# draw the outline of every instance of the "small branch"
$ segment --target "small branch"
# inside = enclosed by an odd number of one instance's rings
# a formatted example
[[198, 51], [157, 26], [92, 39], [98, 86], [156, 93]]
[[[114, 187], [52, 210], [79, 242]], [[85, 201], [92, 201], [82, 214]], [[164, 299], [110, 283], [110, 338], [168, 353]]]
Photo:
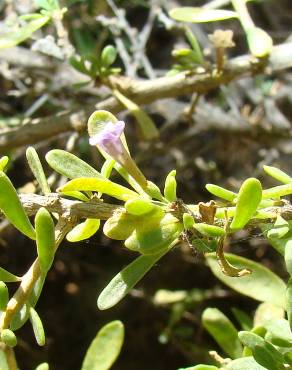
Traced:
[[[191, 73], [181, 73], [175, 76], [171, 76], [163, 77], [151, 80], [134, 80], [126, 77], [118, 76], [111, 78], [111, 84], [115, 85], [120, 91], [138, 104], [148, 104], [154, 101], [161, 99], [195, 93], [205, 94], [209, 91], [218, 87], [218, 86], [227, 84], [231, 81], [243, 77], [247, 74], [261, 74], [265, 70], [269, 72], [276, 71], [288, 68], [292, 66], [292, 42], [273, 47], [269, 60], [265, 64], [260, 60], [248, 55], [232, 59], [226, 63], [223, 73], [218, 76], [210, 71], [206, 71], [197, 74]], [[78, 130], [85, 130], [87, 118], [95, 109], [102, 109], [110, 111], [115, 114], [125, 109], [113, 96], [95, 105], [90, 105], [76, 112], [68, 112], [53, 116], [36, 120], [34, 123], [28, 124], [12, 129], [6, 130], [0, 134], [0, 151], [3, 152], [10, 149], [30, 144], [34, 144], [42, 140], [48, 139], [63, 133]], [[77, 115], [83, 117], [82, 124], [76, 126], [73, 118]]]
[[39, 208], [44, 207], [50, 212], [54, 213], [58, 213], [59, 215], [63, 215], [68, 218], [70, 217], [74, 217], [78, 219], [90, 218], [94, 218], [103, 220], [107, 220], [119, 206], [111, 204], [101, 202], [97, 202], [97, 200], [93, 199], [88, 202], [84, 202], [66, 199], [61, 197], [58, 193], [51, 193], [45, 196], [34, 194], [20, 194], [20, 199], [28, 215], [35, 215]]
[[[9, 327], [10, 323], [14, 316], [23, 306], [27, 301], [34, 286], [37, 281], [41, 276], [41, 272], [38, 257], [33, 263], [30, 268], [22, 278], [21, 284], [16, 291], [13, 296], [9, 301], [6, 309], [2, 314], [0, 318], [0, 331]], [[56, 250], [65, 236], [72, 228], [76, 224], [76, 219], [60, 217], [55, 230]]]

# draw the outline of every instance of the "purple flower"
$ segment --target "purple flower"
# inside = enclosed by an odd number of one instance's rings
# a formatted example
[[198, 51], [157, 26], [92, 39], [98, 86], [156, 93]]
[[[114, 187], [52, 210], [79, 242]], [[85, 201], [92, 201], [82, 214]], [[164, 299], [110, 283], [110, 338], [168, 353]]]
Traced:
[[115, 159], [118, 160], [124, 153], [125, 149], [120, 137], [123, 132], [126, 124], [122, 121], [117, 121], [116, 123], [108, 122], [102, 130], [94, 136], [90, 137], [89, 141], [90, 145], [98, 146]]
[[122, 142], [120, 137], [123, 132], [126, 124], [122, 121], [118, 121], [115, 123], [111, 122], [107, 122], [102, 130], [93, 136], [90, 137], [89, 141], [90, 145], [97, 146], [109, 155], [121, 165], [137, 182], [142, 188], [145, 188], [147, 184], [147, 181], [145, 177], [141, 172], [133, 160]]

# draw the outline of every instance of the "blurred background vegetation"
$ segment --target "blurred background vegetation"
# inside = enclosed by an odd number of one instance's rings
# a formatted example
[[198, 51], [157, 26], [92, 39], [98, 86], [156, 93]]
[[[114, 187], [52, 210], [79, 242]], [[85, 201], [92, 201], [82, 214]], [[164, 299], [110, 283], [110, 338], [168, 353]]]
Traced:
[[[38, 308], [46, 329], [47, 345], [41, 349], [34, 345], [31, 330], [25, 326], [19, 331], [19, 345], [16, 352], [22, 370], [30, 369], [41, 361], [49, 361], [53, 370], [70, 370], [79, 368], [86, 349], [99, 328], [108, 321], [118, 319], [125, 323], [126, 338], [122, 353], [113, 369], [128, 370], [170, 370], [200, 362], [209, 362], [208, 349], [218, 349], [216, 344], [201, 326], [201, 314], [205, 307], [216, 306], [230, 317], [233, 306], [252, 314], [256, 306], [255, 302], [239, 295], [220, 284], [210, 271], [200, 254], [186, 247], [177, 248], [167, 255], [119, 305], [108, 311], [97, 311], [96, 297], [112, 276], [133, 259], [133, 254], [122, 247], [120, 242], [109, 240], [99, 233], [89, 240], [74, 245], [64, 242], [49, 273]], [[121, 73], [134, 79], [151, 79], [163, 76], [170, 70], [174, 62], [171, 55], [173, 49], [187, 46], [183, 27], [168, 17], [168, 11], [177, 6], [204, 6], [206, 1], [146, 0], [70, 0], [61, 3], [69, 9], [64, 16], [62, 29], [56, 35], [56, 24], [48, 24], [19, 46], [0, 50], [0, 152], [11, 157], [8, 175], [20, 192], [34, 192], [38, 190], [24, 158], [26, 146], [13, 147], [13, 135], [8, 146], [1, 138], [2, 134], [48, 117], [48, 125], [62, 112], [73, 112], [92, 107], [110, 95], [109, 88], [91, 83], [84, 85], [87, 77], [73, 69], [68, 60], [69, 55], [97, 55], [106, 44], [116, 45], [119, 54], [114, 66], [122, 69]], [[250, 176], [258, 177], [268, 187], [267, 177], [262, 177], [262, 164], [272, 165], [291, 173], [292, 165], [291, 119], [292, 71], [288, 69], [271, 74], [247, 76], [198, 97], [193, 114], [189, 115], [190, 95], [153, 102], [144, 107], [160, 130], [159, 138], [150, 142], [143, 140], [132, 116], [124, 111], [117, 116], [127, 122], [126, 134], [133, 156], [147, 177], [161, 186], [167, 174], [173, 168], [177, 168], [178, 194], [187, 204], [210, 199], [203, 185], [210, 182], [232, 189], [238, 189], [243, 179]], [[249, 9], [255, 23], [267, 31], [277, 45], [291, 39], [292, 5], [290, 0], [265, 0], [250, 2]], [[2, 221], [1, 225], [0, 254], [1, 266], [19, 274], [26, 272], [36, 252], [27, 239]], [[229, 249], [236, 253], [260, 261], [285, 279], [286, 273], [276, 253], [267, 245], [259, 230], [252, 235], [245, 231], [230, 242]], [[42, 159], [48, 150], [55, 148], [65, 148], [97, 168], [101, 166], [101, 159], [88, 143], [88, 134], [77, 130], [50, 137], [34, 144]], [[235, 46], [227, 52], [230, 58], [248, 53], [244, 32], [236, 20], [190, 26], [201, 46], [206, 60], [214, 60], [214, 52], [208, 36], [217, 28], [233, 30]], [[9, 0], [0, 2], [1, 17], [0, 31], [4, 32], [6, 27], [16, 22], [19, 16], [37, 11], [34, 2], [29, 0]], [[64, 178], [50, 175], [50, 182], [56, 187], [64, 182]], [[88, 118], [76, 116], [76, 125]], [[63, 36], [63, 44], [56, 42]], [[47, 176], [52, 172], [46, 166]]]

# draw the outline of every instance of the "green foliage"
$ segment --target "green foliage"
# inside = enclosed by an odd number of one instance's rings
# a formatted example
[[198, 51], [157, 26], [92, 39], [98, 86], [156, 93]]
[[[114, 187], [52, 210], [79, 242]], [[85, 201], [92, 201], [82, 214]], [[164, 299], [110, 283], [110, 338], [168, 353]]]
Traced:
[[45, 334], [42, 322], [38, 314], [33, 307], [30, 307], [29, 310], [29, 316], [33, 329], [34, 334], [38, 345], [40, 346], [44, 346], [46, 341], [45, 336]]
[[5, 34], [0, 36], [0, 49], [7, 48], [9, 48], [17, 45], [29, 38], [36, 31], [45, 25], [50, 19], [50, 17], [46, 15], [37, 14], [35, 18], [30, 21], [25, 25], [21, 27], [20, 27], [16, 30]]
[[36, 239], [38, 258], [41, 270], [45, 275], [52, 265], [54, 259], [55, 247], [55, 228], [53, 220], [48, 211], [44, 208], [40, 208], [37, 213], [35, 219]]
[[46, 160], [52, 169], [53, 169], [57, 172], [71, 179], [83, 177], [93, 177], [102, 178], [102, 175], [96, 170], [88, 164], [73, 154], [63, 150], [57, 149], [49, 151], [46, 155]]
[[20, 231], [31, 239], [35, 239], [35, 231], [29, 220], [21, 203], [15, 188], [4, 172], [0, 172], [0, 208], [5, 215], [8, 220]]
[[9, 329], [3, 329], [1, 332], [1, 341], [5, 344], [10, 347], [15, 347], [17, 344], [17, 339], [14, 333]]
[[245, 180], [240, 189], [238, 195], [236, 205], [235, 213], [234, 217], [230, 226], [231, 229], [235, 230], [243, 228], [255, 213], [260, 203], [262, 196], [262, 189], [261, 184], [258, 179], [253, 178]]
[[118, 199], [125, 201], [138, 197], [137, 193], [125, 187], [115, 183], [109, 180], [100, 178], [90, 178], [80, 177], [82, 178], [77, 178], [70, 181], [58, 189], [59, 192], [66, 191], [92, 191], [104, 193]]
[[100, 220], [98, 219], [92, 219], [88, 218], [83, 222], [74, 227], [71, 231], [67, 234], [66, 239], [71, 242], [76, 242], [87, 239], [94, 235], [98, 230], [100, 226]]
[[219, 345], [226, 353], [226, 354], [232, 358], [240, 357], [242, 351], [242, 347], [238, 338], [236, 329], [230, 320], [219, 310], [215, 308], [207, 308], [203, 313], [202, 318], [202, 322], [207, 331], [208, 331]]
[[129, 292], [144, 276], [152, 267], [166, 252], [165, 250], [162, 252], [157, 254], [151, 255], [143, 255], [139, 257], [132, 262], [116, 275], [104, 289], [101, 293], [98, 298], [97, 305], [100, 310], [105, 310], [110, 308], [114, 306], [122, 300]]
[[164, 196], [169, 202], [173, 202], [176, 201], [177, 197], [176, 192], [177, 186], [176, 177], [175, 179], [176, 173], [175, 169], [174, 171], [173, 169], [167, 176], [165, 181], [164, 192]]
[[0, 311], [5, 311], [9, 298], [9, 294], [8, 289], [6, 285], [3, 281], [0, 281]]
[[232, 18], [237, 18], [237, 13], [232, 11], [218, 9], [208, 9], [196, 7], [183, 7], [179, 8], [175, 8], [169, 12], [170, 17], [178, 21], [198, 23], [210, 22], [229, 19]]
[[121, 321], [113, 321], [103, 327], [97, 334], [97, 335], [90, 345], [88, 349], [85, 357], [83, 362], [81, 370], [107, 370], [111, 368], [111, 367], [118, 357], [122, 347], [124, 339], [124, 327]]
[[26, 157], [31, 170], [33, 173], [41, 189], [44, 194], [49, 194], [51, 191], [46, 178], [43, 168], [38, 155], [36, 151], [33, 147], [29, 147], [26, 151]]
[[239, 268], [245, 267], [251, 269], [252, 274], [241, 277], [230, 277], [223, 274], [217, 263], [215, 256], [210, 253], [207, 257], [207, 263], [216, 277], [226, 285], [242, 294], [259, 301], [272, 303], [284, 308], [286, 307], [285, 298], [285, 293], [286, 287], [283, 281], [269, 269], [260, 264], [242, 257], [231, 254], [225, 254], [226, 259], [233, 265]]
[[249, 48], [252, 54], [253, 55], [257, 57], [265, 57], [270, 54], [273, 45], [273, 41], [266, 31], [258, 27], [249, 28], [246, 32]]

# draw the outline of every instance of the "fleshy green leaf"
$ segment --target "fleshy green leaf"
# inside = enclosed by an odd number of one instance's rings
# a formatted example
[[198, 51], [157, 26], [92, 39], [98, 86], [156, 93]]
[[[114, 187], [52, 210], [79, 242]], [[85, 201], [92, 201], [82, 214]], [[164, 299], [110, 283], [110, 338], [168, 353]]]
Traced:
[[250, 348], [256, 361], [261, 365], [270, 370], [280, 370], [285, 368], [282, 366], [283, 360], [284, 362], [283, 356], [277, 349], [258, 335], [251, 332], [243, 331], [238, 333], [238, 336], [240, 340], [245, 346]]
[[45, 362], [46, 363], [42, 363], [37, 366], [38, 367], [34, 369], [37, 370], [49, 370], [49, 364]]
[[[276, 238], [270, 238], [269, 241], [272, 246], [281, 254], [284, 256], [287, 250], [288, 253], [288, 248], [286, 251], [286, 246], [292, 238], [292, 221], [288, 221], [290, 231], [280, 239]], [[260, 226], [264, 234], [266, 234], [270, 231], [268, 230], [274, 229], [274, 225], [272, 224], [264, 224]], [[291, 273], [292, 271], [292, 266], [291, 268]]]
[[215, 225], [211, 225], [203, 223], [196, 223], [192, 226], [203, 235], [213, 237], [218, 237], [223, 236], [225, 235], [225, 231], [224, 229], [220, 227]]
[[286, 296], [286, 300], [287, 308], [286, 308], [288, 320], [290, 327], [291, 331], [292, 329], [292, 279], [291, 277], [288, 281], [287, 285]]
[[9, 329], [3, 329], [1, 332], [1, 341], [7, 345], [7, 346], [11, 347], [15, 347], [17, 344], [17, 339], [14, 333]]
[[0, 163], [0, 171], [3, 171], [7, 165], [9, 161], [9, 157], [7, 156], [3, 156], [2, 158], [1, 156]]
[[59, 1], [57, 0], [35, 0], [36, 5], [39, 7], [49, 11], [58, 10], [60, 8]]
[[285, 293], [286, 287], [283, 281], [276, 275], [273, 272], [262, 265], [248, 259], [231, 254], [225, 254], [226, 259], [234, 266], [238, 268], [249, 268], [252, 272], [250, 275], [246, 275], [242, 277], [230, 277], [223, 274], [218, 264], [214, 254], [209, 254], [207, 257], [207, 263], [216, 277], [226, 285], [240, 293], [262, 302], [269, 302], [279, 306], [285, 308]]
[[17, 193], [13, 185], [10, 180], [4, 172], [0, 172], [0, 208], [3, 212], [9, 221], [20, 231], [31, 239], [35, 239], [35, 232], [28, 218], [20, 201]]
[[175, 178], [176, 174], [176, 170], [172, 170], [167, 176], [165, 181], [164, 192], [164, 196], [169, 202], [173, 202], [176, 201], [177, 197], [176, 192], [177, 187], [177, 183]]
[[77, 242], [83, 240], [88, 239], [97, 232], [100, 226], [100, 220], [98, 219], [92, 219], [88, 218], [83, 222], [74, 227], [71, 231], [67, 234], [66, 239], [71, 242]]
[[124, 327], [121, 321], [113, 321], [103, 327], [97, 334], [97, 335], [90, 345], [88, 349], [85, 357], [83, 362], [81, 370], [108, 370], [113, 364], [116, 360], [120, 353], [123, 344], [124, 338]]
[[147, 199], [137, 198], [138, 199], [134, 199], [128, 200], [125, 204], [125, 208], [128, 214], [139, 216], [144, 215], [148, 213], [154, 209], [154, 206], [152, 202], [151, 204], [151, 201]]
[[3, 370], [10, 370], [7, 363], [6, 356], [4, 351], [0, 349], [0, 369]]
[[178, 21], [198, 23], [206, 22], [210, 22], [228, 19], [233, 18], [238, 18], [237, 13], [233, 11], [201, 8], [199, 7], [181, 7], [172, 9], [169, 13], [170, 17]]
[[143, 255], [139, 257], [127, 266], [113, 278], [100, 294], [98, 298], [97, 305], [100, 310], [105, 310], [114, 306], [122, 300], [129, 292], [144, 276], [152, 267], [167, 251], [164, 251], [158, 254], [152, 255]]
[[151, 220], [141, 228], [137, 228], [125, 241], [125, 247], [131, 250], [139, 252], [143, 254], [148, 255], [159, 253], [170, 245], [172, 241], [178, 237], [181, 232], [183, 228], [176, 218], [169, 214], [168, 214], [163, 217], [160, 222], [156, 224], [151, 222]]
[[217, 185], [213, 184], [206, 184], [206, 188], [209, 192], [217, 197], [221, 198], [230, 202], [231, 202], [236, 198], [237, 194], [231, 191]]
[[71, 153], [59, 149], [55, 149], [48, 152], [46, 156], [46, 160], [50, 166], [57, 172], [71, 179], [83, 177], [87, 177], [102, 178], [101, 174], [87, 163]]
[[275, 167], [269, 166], [264, 165], [263, 167], [265, 172], [272, 177], [281, 182], [284, 184], [287, 184], [292, 182], [292, 177], [291, 177], [287, 174], [281, 170]]
[[55, 247], [55, 228], [53, 220], [48, 211], [44, 208], [40, 208], [37, 213], [35, 219], [36, 238], [38, 257], [40, 267], [43, 273], [46, 273], [50, 268], [52, 264], [54, 259]]
[[251, 330], [253, 325], [253, 324], [252, 320], [248, 314], [240, 309], [234, 307], [231, 309], [233, 314], [243, 330]]
[[131, 112], [136, 119], [139, 125], [139, 127], [143, 136], [146, 140], [150, 140], [159, 137], [159, 132], [150, 116], [138, 105], [134, 102], [125, 96], [120, 92], [118, 90], [114, 90], [114, 94], [117, 99]]
[[267, 32], [262, 29], [257, 27], [249, 28], [246, 32], [249, 48], [252, 54], [253, 55], [260, 58], [269, 55], [273, 46], [273, 41], [272, 39]]
[[38, 18], [31, 21], [26, 24], [25, 26], [21, 27], [15, 31], [12, 30], [11, 32], [4, 34], [0, 36], [0, 49], [13, 47], [19, 44], [30, 37], [34, 32], [45, 25], [50, 19], [50, 17], [46, 16], [41, 16], [41, 14]]
[[184, 229], [188, 230], [192, 228], [195, 222], [195, 221], [192, 215], [188, 213], [184, 213], [183, 216], [183, 221]]
[[235, 214], [230, 226], [231, 229], [235, 230], [243, 228], [254, 214], [256, 212], [257, 208], [260, 203], [262, 196], [262, 189], [260, 181], [254, 178], [250, 178], [245, 180], [242, 185], [239, 191], [236, 206]]
[[215, 370], [219, 369], [218, 367], [211, 365], [198, 364], [198, 365], [191, 367], [178, 369], [181, 370]]
[[264, 199], [268, 199], [270, 198], [275, 199], [279, 199], [279, 198], [284, 196], [291, 195], [292, 193], [292, 183], [288, 183], [288, 184], [276, 186], [269, 189], [264, 190], [262, 194], [263, 198]]
[[74, 179], [68, 182], [60, 188], [59, 187], [58, 191], [94, 191], [103, 193], [124, 201], [138, 197], [137, 193], [125, 187], [115, 183], [107, 179], [93, 178], [84, 178], [80, 178]]
[[264, 325], [268, 332], [269, 336], [269, 340], [273, 344], [277, 346], [284, 347], [292, 347], [292, 335], [288, 321], [284, 319], [275, 319], [267, 321]]
[[0, 311], [5, 311], [9, 298], [9, 294], [8, 289], [6, 285], [3, 281], [0, 281]]
[[256, 362], [253, 357], [244, 357], [232, 361], [225, 366], [227, 370], [266, 370], [266, 368], [265, 368]]
[[17, 282], [21, 281], [21, 277], [19, 277], [15, 275], [0, 267], [0, 281], [7, 282]]
[[46, 341], [45, 336], [45, 334], [42, 322], [38, 314], [35, 310], [34, 308], [30, 307], [29, 309], [29, 313], [30, 319], [33, 329], [34, 334], [38, 345], [40, 346], [44, 346]]
[[277, 217], [273, 228], [272, 228], [267, 232], [267, 236], [269, 239], [274, 238], [280, 239], [286, 235], [289, 231], [289, 224], [281, 215], [277, 215]]
[[108, 45], [104, 48], [103, 49], [101, 55], [101, 63], [103, 67], [107, 68], [111, 66], [115, 61], [117, 57], [117, 50], [114, 46], [110, 45]]
[[49, 194], [51, 191], [46, 178], [43, 168], [38, 155], [36, 151], [33, 147], [28, 147], [26, 151], [26, 157], [31, 170], [33, 173], [41, 189], [44, 194]]
[[235, 358], [240, 357], [242, 351], [242, 347], [238, 339], [237, 335], [237, 331], [232, 323], [221, 311], [216, 308], [208, 308], [203, 312], [202, 319], [203, 325], [209, 333], [215, 340], [219, 345], [231, 358]]

